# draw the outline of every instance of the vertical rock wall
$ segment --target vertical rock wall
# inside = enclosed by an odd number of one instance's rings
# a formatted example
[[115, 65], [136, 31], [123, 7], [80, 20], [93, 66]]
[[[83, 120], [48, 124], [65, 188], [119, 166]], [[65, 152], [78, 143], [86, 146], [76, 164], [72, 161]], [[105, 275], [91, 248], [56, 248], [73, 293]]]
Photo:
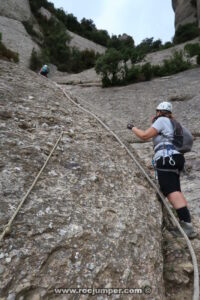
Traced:
[[27, 32], [23, 24], [23, 21], [28, 21], [34, 19], [31, 12], [30, 5], [28, 0], [5, 0], [7, 1], [0, 0], [0, 31], [2, 34], [2, 40], [5, 46], [9, 49], [19, 54], [19, 64], [29, 68], [31, 54], [34, 47], [36, 51], [39, 51], [39, 47], [36, 42], [33, 41], [31, 37]]
[[200, 24], [200, 0], [172, 0], [172, 6], [175, 13], [175, 29], [177, 29], [179, 25], [183, 25], [189, 23], [193, 23], [197, 22], [199, 26]]
[[31, 17], [31, 12], [29, 2], [28, 0], [16, 0], [18, 1], [12, 0], [7, 0], [5, 1], [1, 0], [0, 3], [0, 16], [4, 16], [10, 18], [20, 21], [26, 21], [30, 19]]
[[[0, 233], [33, 181], [46, 159], [62, 129], [66, 132], [34, 189], [24, 204], [12, 227], [11, 234], [5, 238], [0, 248], [0, 300], [23, 299], [57, 299], [54, 288], [138, 288], [151, 287], [151, 293], [138, 295], [112, 295], [109, 299], [152, 299], [159, 300], [164, 298], [162, 245], [161, 241], [162, 235], [161, 229], [162, 217], [161, 208], [154, 192], [144, 180], [137, 168], [125, 151], [102, 127], [94, 118], [82, 112], [68, 101], [61, 91], [49, 80], [11, 63], [1, 61], [0, 84], [0, 95], [2, 99], [3, 108], [0, 114], [1, 146], [0, 161]], [[89, 295], [59, 295], [58, 299], [90, 299]], [[95, 295], [93, 299], [108, 299], [105, 295]]]
[[2, 34], [2, 40], [6, 47], [11, 50], [18, 53], [19, 55], [19, 63], [24, 66], [29, 67], [31, 52], [32, 54], [32, 49], [35, 48], [38, 52], [39, 50], [39, 46], [33, 41], [20, 21], [5, 17], [1, 16], [0, 17], [0, 31]]

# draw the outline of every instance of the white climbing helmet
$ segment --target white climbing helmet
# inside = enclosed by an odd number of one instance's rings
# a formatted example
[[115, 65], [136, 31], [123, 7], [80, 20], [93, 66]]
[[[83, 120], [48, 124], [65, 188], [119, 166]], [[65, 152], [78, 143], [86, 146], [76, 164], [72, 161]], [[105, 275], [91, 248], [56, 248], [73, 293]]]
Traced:
[[160, 103], [157, 107], [156, 110], [162, 110], [160, 111], [165, 110], [171, 112], [172, 112], [172, 104], [168, 102], [164, 102]]

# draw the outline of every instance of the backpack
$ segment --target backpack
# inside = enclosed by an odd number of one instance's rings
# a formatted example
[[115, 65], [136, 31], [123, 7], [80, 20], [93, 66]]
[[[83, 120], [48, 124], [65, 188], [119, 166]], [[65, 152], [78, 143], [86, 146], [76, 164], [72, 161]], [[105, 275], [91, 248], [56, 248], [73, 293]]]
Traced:
[[43, 66], [41, 70], [41, 71], [45, 73], [46, 72], [47, 74], [48, 71], [46, 66]]
[[171, 122], [173, 126], [174, 134], [172, 142], [178, 152], [183, 153], [183, 154], [191, 151], [193, 144], [193, 138], [191, 132], [186, 128], [180, 124], [180, 123], [173, 119], [170, 119]]

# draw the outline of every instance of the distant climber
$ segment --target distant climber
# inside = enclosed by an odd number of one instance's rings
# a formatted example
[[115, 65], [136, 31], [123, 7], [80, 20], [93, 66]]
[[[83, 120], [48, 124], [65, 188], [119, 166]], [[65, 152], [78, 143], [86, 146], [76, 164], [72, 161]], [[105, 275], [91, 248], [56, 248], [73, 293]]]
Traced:
[[49, 70], [48, 65], [43, 65], [41, 69], [40, 70], [40, 74], [46, 77], [48, 77], [47, 74], [48, 76]]
[[161, 191], [175, 209], [179, 218], [181, 227], [185, 232], [189, 238], [193, 238], [197, 235], [192, 226], [190, 213], [187, 204], [187, 202], [183, 195], [181, 191], [180, 182], [180, 171], [182, 171], [184, 167], [185, 159], [179, 148], [175, 147], [174, 143], [175, 133], [174, 127], [173, 125], [175, 120], [172, 115], [172, 107], [171, 103], [167, 102], [162, 102], [157, 106], [156, 111], [156, 116], [153, 118], [151, 127], [143, 131], [134, 126], [132, 123], [128, 124], [127, 127], [129, 129], [138, 137], [142, 140], [147, 140], [153, 137], [154, 153], [153, 161], [156, 170]]

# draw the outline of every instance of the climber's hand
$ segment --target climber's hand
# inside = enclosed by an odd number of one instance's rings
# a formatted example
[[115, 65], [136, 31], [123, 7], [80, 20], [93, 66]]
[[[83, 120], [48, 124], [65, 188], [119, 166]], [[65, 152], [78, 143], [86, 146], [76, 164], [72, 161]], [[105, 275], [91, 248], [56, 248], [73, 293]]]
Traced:
[[133, 127], [135, 127], [132, 123], [128, 123], [127, 125], [127, 129], [132, 130]]

